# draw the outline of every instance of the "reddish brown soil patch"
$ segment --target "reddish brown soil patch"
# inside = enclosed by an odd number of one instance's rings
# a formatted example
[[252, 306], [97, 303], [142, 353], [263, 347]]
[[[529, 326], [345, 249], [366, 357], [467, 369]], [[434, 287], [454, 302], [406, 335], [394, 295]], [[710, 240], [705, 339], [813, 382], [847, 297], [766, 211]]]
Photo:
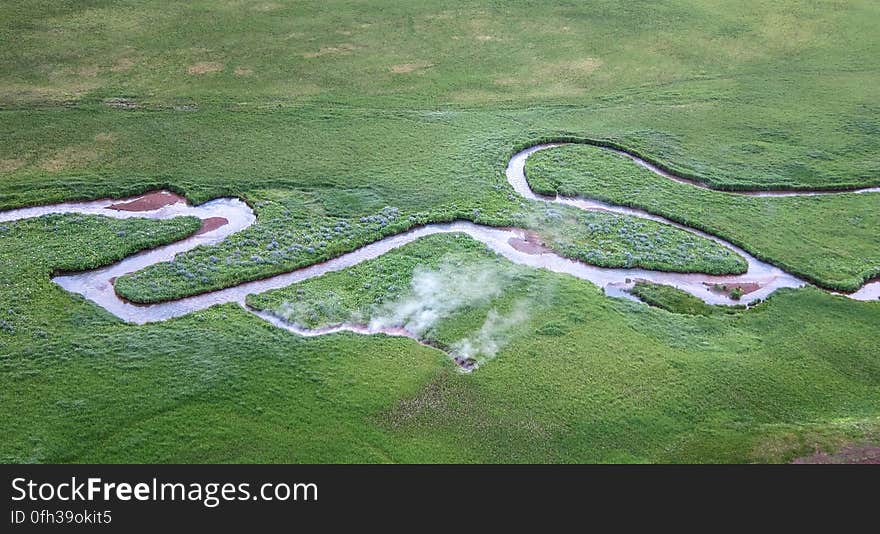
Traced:
[[722, 294], [728, 294], [735, 289], [739, 289], [744, 295], [756, 291], [761, 288], [760, 284], [756, 282], [724, 283], [716, 283], [704, 282], [704, 285], [708, 287], [712, 292]]
[[203, 219], [200, 229], [194, 235], [200, 235], [212, 231], [225, 225], [229, 222], [226, 218], [220, 217], [212, 217]]
[[127, 202], [119, 203], [110, 205], [109, 209], [124, 211], [149, 211], [177, 203], [186, 202], [184, 198], [176, 194], [165, 191], [150, 193], [140, 198]]
[[880, 465], [880, 446], [864, 445], [850, 445], [840, 449], [836, 453], [831, 454], [819, 451], [811, 455], [795, 459], [791, 463], [798, 464], [875, 464]]
[[507, 241], [513, 248], [521, 252], [532, 255], [537, 255], [549, 252], [551, 251], [549, 250], [536, 232], [526, 230], [524, 238], [511, 238]]

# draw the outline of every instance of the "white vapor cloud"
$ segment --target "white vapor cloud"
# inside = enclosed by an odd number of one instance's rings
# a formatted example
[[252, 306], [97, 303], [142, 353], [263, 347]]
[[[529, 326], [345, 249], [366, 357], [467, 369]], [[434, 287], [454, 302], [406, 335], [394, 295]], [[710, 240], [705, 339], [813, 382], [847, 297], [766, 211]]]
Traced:
[[394, 326], [400, 326], [417, 335], [422, 336], [441, 320], [462, 308], [483, 304], [500, 294], [503, 289], [510, 281], [511, 272], [492, 262], [481, 262], [464, 265], [458, 265], [445, 260], [435, 271], [419, 267], [414, 271], [410, 294], [398, 301], [387, 303], [375, 313], [370, 323], [370, 327], [379, 328]]
[[507, 344], [514, 333], [516, 327], [527, 320], [529, 315], [526, 301], [521, 300], [516, 302], [511, 311], [504, 315], [500, 314], [494, 309], [490, 310], [484, 323], [476, 333], [453, 344], [452, 349], [457, 355], [463, 358], [476, 360], [478, 364], [482, 364], [494, 358], [499, 350]]

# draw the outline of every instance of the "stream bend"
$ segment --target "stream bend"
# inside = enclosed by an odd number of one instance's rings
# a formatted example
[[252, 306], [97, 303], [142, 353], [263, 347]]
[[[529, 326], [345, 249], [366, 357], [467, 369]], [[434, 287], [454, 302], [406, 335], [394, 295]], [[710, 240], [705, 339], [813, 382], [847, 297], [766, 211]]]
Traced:
[[[548, 197], [536, 194], [528, 185], [524, 170], [526, 160], [533, 153], [561, 145], [551, 143], [532, 146], [514, 155], [506, 168], [506, 179], [517, 193], [527, 200], [565, 204], [584, 210], [600, 210], [661, 222], [714, 241], [742, 256], [749, 263], [747, 272], [739, 275], [717, 276], [703, 274], [659, 272], [642, 269], [602, 268], [565, 258], [547, 250], [516, 246], [529, 241], [529, 233], [523, 229], [495, 228], [462, 221], [424, 226], [374, 242], [330, 260], [276, 276], [177, 300], [146, 305], [134, 305], [118, 297], [112, 284], [115, 278], [173, 258], [198, 246], [216, 244], [253, 224], [257, 220], [250, 207], [239, 199], [223, 198], [192, 207], [181, 198], [166, 192], [153, 193], [122, 201], [106, 200], [65, 203], [0, 212], [0, 223], [49, 214], [73, 213], [121, 218], [138, 217], [156, 219], [191, 216], [216, 223], [204, 226], [202, 232], [171, 244], [144, 251], [103, 268], [53, 277], [54, 282], [66, 290], [81, 295], [126, 322], [138, 324], [167, 320], [223, 303], [236, 302], [247, 308], [244, 301], [248, 294], [265, 292], [356, 265], [429, 235], [454, 232], [467, 234], [514, 263], [571, 275], [592, 282], [611, 296], [635, 299], [627, 291], [639, 280], [674, 286], [712, 304], [747, 304], [765, 298], [780, 287], [803, 287], [807, 282], [753, 256], [740, 248], [717, 237], [646, 212], [584, 198]], [[320, 335], [344, 330], [365, 334], [380, 333], [417, 338], [405, 330], [398, 328], [376, 330], [364, 325], [342, 325], [312, 330], [289, 324], [270, 314], [248, 309], [263, 319], [301, 335]], [[749, 291], [736, 303], [726, 295], [709, 290], [712, 284], [749, 287]], [[880, 281], [872, 281], [847, 297], [860, 300], [880, 299]], [[626, 155], [640, 165], [669, 179], [697, 184], [670, 174], [635, 156], [615, 149], [606, 149]], [[794, 196], [838, 193], [766, 191], [749, 193], [764, 196]], [[880, 187], [850, 191], [854, 193], [879, 193]], [[163, 199], [158, 207], [149, 203], [159, 194]], [[457, 362], [468, 369], [468, 362]], [[139, 205], [138, 211], [127, 209]]]

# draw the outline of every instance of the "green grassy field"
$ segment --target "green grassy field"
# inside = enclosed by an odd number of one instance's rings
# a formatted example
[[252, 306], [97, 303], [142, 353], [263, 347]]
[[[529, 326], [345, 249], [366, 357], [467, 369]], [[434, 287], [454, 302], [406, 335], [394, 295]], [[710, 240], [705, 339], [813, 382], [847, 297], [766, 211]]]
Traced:
[[[226, 243], [120, 279], [120, 291], [137, 301], [155, 301], [225, 286], [318, 261], [414, 225], [454, 219], [535, 228], [561, 253], [605, 266], [636, 265], [682, 271], [738, 272], [742, 263], [713, 244], [652, 224], [524, 202], [508, 187], [503, 172], [510, 154], [533, 143], [566, 137], [613, 142], [720, 189], [833, 188], [880, 185], [880, 5], [869, 0], [848, 2], [669, 0], [647, 2], [299, 1], [252, 2], [38, 1], [5, 1], [0, 11], [0, 209], [172, 189], [198, 204], [224, 195], [244, 198], [258, 213], [258, 224]], [[95, 267], [195, 231], [197, 221], [119, 221], [66, 215], [0, 225], [0, 460], [8, 462], [721, 462], [780, 461], [853, 443], [880, 442], [880, 302], [859, 303], [813, 288], [781, 291], [755, 309], [728, 313], [710, 312], [658, 288], [642, 288], [647, 301], [679, 313], [605, 297], [595, 286], [566, 276], [512, 266], [463, 236], [435, 236], [355, 268], [250, 300], [269, 309], [288, 301], [290, 317], [315, 325], [355, 314], [370, 315], [406, 296], [417, 269], [495, 265], [502, 288], [459, 308], [430, 332], [431, 339], [449, 347], [478, 335], [491, 314], [508, 318], [523, 300], [531, 307], [484, 367], [461, 375], [445, 354], [409, 339], [347, 334], [305, 339], [272, 326], [235, 305], [224, 305], [159, 324], [130, 326], [50, 282], [51, 272]], [[589, 147], [566, 147], [538, 154], [528, 168], [535, 189], [588, 195], [645, 209], [703, 228], [822, 286], [849, 289], [879, 272], [876, 194], [805, 199], [754, 199], [673, 184]], [[652, 243], [649, 251], [633, 247], [637, 235]], [[685, 240], [695, 253], [679, 253]]]
[[[487, 300], [468, 303], [437, 326], [438, 338], [452, 343], [480, 328], [490, 308], [504, 313], [524, 298], [531, 312], [515, 326], [496, 358], [471, 375], [459, 374], [444, 354], [406, 339], [343, 334], [307, 340], [274, 327], [230, 304], [163, 323], [138, 327], [124, 325], [88, 303], [71, 297], [48, 280], [48, 273], [59, 266], [75, 269], [116, 258], [123, 250], [106, 251], [98, 258], [83, 258], [78, 239], [109, 239], [121, 229], [130, 229], [127, 251], [176, 236], [174, 224], [151, 235], [131, 231], [145, 225], [90, 219], [77, 224], [21, 223], [2, 240], [2, 278], [4, 303], [16, 303], [3, 313], [14, 332], [4, 331], [2, 403], [6, 436], [1, 449], [4, 461], [320, 461], [780, 461], [849, 440], [876, 438], [880, 368], [870, 332], [880, 313], [877, 303], [856, 303], [812, 289], [782, 292], [757, 309], [738, 314], [705, 317], [674, 314], [608, 298], [587, 282], [506, 264], [466, 237], [433, 236], [354, 269], [307, 282], [302, 297], [324, 301], [322, 291], [333, 290], [344, 304], [358, 302], [356, 288], [392, 275], [405, 291], [412, 267], [424, 258], [429, 269], [451, 255], [462, 267], [490, 262], [507, 274], [502, 290]], [[14, 261], [24, 250], [31, 250], [31, 263]]]
[[840, 290], [855, 290], [868, 280], [880, 275], [880, 236], [876, 231], [880, 224], [880, 193], [792, 197], [758, 197], [714, 191], [672, 181], [639, 166], [626, 157], [592, 146], [565, 146], [537, 153], [527, 161], [527, 176], [533, 189], [541, 192], [594, 198], [615, 204], [636, 207], [721, 237], [755, 255], [822, 286]]

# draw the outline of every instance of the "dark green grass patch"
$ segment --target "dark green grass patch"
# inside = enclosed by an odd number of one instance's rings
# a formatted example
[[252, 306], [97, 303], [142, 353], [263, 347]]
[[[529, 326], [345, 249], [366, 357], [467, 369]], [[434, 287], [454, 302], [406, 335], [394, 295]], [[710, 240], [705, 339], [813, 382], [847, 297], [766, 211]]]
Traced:
[[691, 315], [699, 315], [708, 316], [718, 314], [729, 314], [738, 313], [741, 308], [711, 305], [688, 293], [671, 286], [646, 282], [636, 282], [630, 293], [651, 306], [664, 309], [670, 312]]

